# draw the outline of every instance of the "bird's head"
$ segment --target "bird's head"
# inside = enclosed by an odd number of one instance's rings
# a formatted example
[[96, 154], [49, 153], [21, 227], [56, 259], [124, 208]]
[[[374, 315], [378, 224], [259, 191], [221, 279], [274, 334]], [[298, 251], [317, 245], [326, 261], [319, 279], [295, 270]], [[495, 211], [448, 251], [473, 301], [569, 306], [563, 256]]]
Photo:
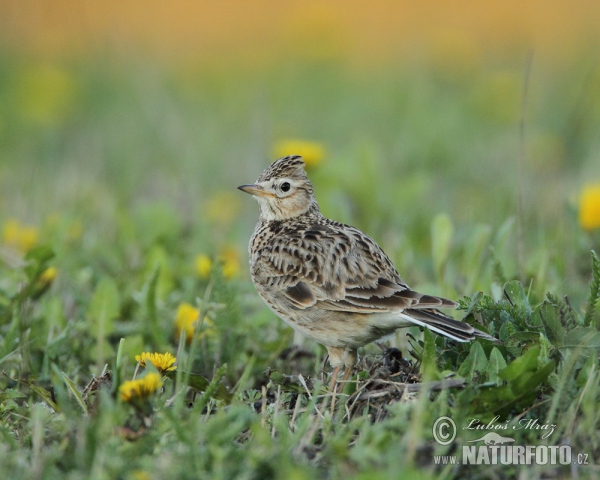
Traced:
[[297, 217], [311, 211], [319, 211], [314, 195], [313, 188], [304, 169], [304, 162], [301, 156], [293, 155], [280, 158], [274, 162], [261, 174], [256, 183], [252, 184], [239, 186], [238, 189], [250, 194], [258, 201], [261, 219], [268, 221], [274, 220], [281, 221]]

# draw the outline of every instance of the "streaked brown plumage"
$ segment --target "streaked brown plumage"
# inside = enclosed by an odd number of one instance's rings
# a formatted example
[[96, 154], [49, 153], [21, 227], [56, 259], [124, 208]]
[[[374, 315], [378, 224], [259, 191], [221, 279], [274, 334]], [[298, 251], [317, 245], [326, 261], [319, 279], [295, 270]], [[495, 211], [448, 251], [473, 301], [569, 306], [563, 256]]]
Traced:
[[385, 253], [371, 238], [355, 228], [329, 219], [322, 215], [314, 196], [313, 188], [307, 177], [301, 156], [289, 156], [278, 159], [262, 173], [255, 184], [237, 187], [242, 191], [252, 194], [259, 204], [260, 218], [250, 241], [249, 249], [252, 280], [260, 296], [275, 313], [293, 328], [312, 338], [327, 348], [331, 365], [338, 371], [342, 366], [347, 376], [357, 361], [357, 349], [402, 327], [419, 325], [457, 341], [468, 341], [478, 337], [491, 340], [495, 339], [465, 323], [452, 319], [436, 308], [455, 308], [455, 302], [445, 299], [415, 292], [406, 285]]

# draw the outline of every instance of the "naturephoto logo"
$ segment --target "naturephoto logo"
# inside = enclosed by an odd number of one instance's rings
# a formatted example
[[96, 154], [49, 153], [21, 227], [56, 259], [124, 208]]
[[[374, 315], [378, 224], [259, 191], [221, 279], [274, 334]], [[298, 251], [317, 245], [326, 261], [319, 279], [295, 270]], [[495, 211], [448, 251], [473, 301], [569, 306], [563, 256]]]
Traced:
[[[588, 465], [588, 454], [579, 453], [574, 455], [569, 445], [516, 445], [510, 433], [520, 430], [532, 430], [540, 432], [540, 440], [547, 440], [556, 429], [556, 424], [542, 422], [538, 419], [522, 419], [516, 424], [509, 425], [508, 420], [504, 423], [499, 422], [500, 417], [496, 416], [489, 423], [484, 423], [475, 418], [469, 419], [463, 430], [481, 431], [482, 435], [478, 438], [466, 441], [462, 448], [462, 455], [434, 456], [435, 464], [492, 465], [564, 465], [573, 464]], [[443, 416], [437, 419], [433, 426], [433, 435], [436, 442], [442, 445], [448, 445], [456, 440], [457, 428], [455, 423], [451, 418]]]

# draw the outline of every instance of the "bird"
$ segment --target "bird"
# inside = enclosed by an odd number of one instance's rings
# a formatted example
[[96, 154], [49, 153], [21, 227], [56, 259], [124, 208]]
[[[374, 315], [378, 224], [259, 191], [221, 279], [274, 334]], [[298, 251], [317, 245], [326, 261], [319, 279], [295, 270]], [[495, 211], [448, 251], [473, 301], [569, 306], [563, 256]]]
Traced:
[[357, 228], [329, 219], [321, 213], [301, 155], [290, 155], [278, 159], [264, 170], [255, 183], [242, 185], [238, 189], [253, 196], [259, 204], [259, 218], [249, 243], [249, 258], [251, 279], [260, 297], [273, 312], [294, 329], [313, 339], [327, 349], [330, 364], [333, 368], [331, 390], [343, 367], [343, 381], [348, 379], [358, 360], [357, 349], [390, 334], [403, 327], [419, 326], [458, 342], [466, 342], [478, 338], [496, 341], [492, 336], [441, 312], [439, 308], [456, 308], [457, 304], [451, 300], [414, 291], [403, 280], [389, 258], [375, 241]]

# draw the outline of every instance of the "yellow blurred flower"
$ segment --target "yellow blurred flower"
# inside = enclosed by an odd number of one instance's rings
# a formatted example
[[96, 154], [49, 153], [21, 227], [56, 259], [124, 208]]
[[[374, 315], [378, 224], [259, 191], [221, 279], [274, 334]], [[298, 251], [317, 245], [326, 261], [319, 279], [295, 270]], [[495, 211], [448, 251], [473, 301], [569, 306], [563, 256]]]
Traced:
[[76, 241], [80, 240], [83, 234], [83, 225], [81, 221], [75, 219], [69, 226], [67, 230], [67, 239], [72, 242], [76, 242]]
[[163, 354], [157, 353], [144, 352], [140, 355], [136, 355], [135, 360], [139, 363], [141, 367], [145, 367], [147, 361], [151, 363], [156, 367], [159, 372], [173, 371], [177, 369], [177, 366], [173, 364], [176, 362], [176, 358], [171, 353], [167, 352]]
[[600, 228], [600, 183], [584, 187], [583, 191], [580, 197], [579, 206], [579, 223], [582, 228], [586, 230], [591, 230]]
[[[185, 331], [187, 342], [191, 342], [193, 338], [197, 323], [199, 319], [200, 310], [187, 303], [181, 303], [177, 309], [175, 322], [176, 326], [176, 334], [178, 339], [183, 331]], [[200, 333], [199, 337], [201, 338], [206, 335], [212, 335], [214, 323], [209, 317], [205, 316], [203, 320], [203, 326], [206, 326], [206, 329]]]
[[209, 277], [212, 269], [212, 261], [210, 257], [204, 254], [201, 254], [195, 257], [195, 267], [196, 273], [201, 279], [205, 279]]
[[319, 143], [295, 139], [289, 139], [278, 142], [273, 149], [274, 155], [279, 158], [289, 155], [301, 155], [307, 167], [313, 167], [319, 164], [323, 159], [325, 155], [324, 147]]
[[10, 219], [3, 225], [2, 237], [3, 243], [24, 253], [30, 250], [38, 243], [39, 233], [37, 228], [23, 225], [18, 219]]
[[150, 474], [147, 472], [143, 470], [137, 469], [130, 473], [130, 476], [131, 480], [151, 480]]
[[58, 272], [57, 268], [52, 266], [53, 267], [49, 267], [41, 273], [39, 277], [39, 281], [44, 284], [49, 284], [53, 282], [56, 277]]
[[219, 256], [219, 261], [221, 262], [223, 275], [225, 278], [230, 279], [236, 277], [240, 272], [240, 260], [238, 251], [232, 247], [228, 247], [223, 250]]
[[126, 402], [130, 402], [138, 400], [142, 400], [148, 398], [155, 393], [155, 391], [162, 387], [163, 383], [159, 374], [154, 372], [151, 372], [141, 378], [134, 380], [124, 382], [119, 388], [122, 400]]
[[[223, 276], [228, 279], [236, 277], [240, 272], [240, 257], [238, 251], [232, 247], [225, 247], [217, 257], [217, 262], [221, 269]], [[195, 271], [197, 276], [202, 279], [206, 279], [209, 278], [213, 267], [213, 262], [209, 256], [205, 254], [201, 254], [195, 257]]]
[[131, 472], [130, 475], [131, 480], [151, 480], [151, 478], [149, 474], [145, 471], [140, 469], [138, 469]]
[[36, 65], [24, 69], [18, 73], [15, 79], [16, 101], [19, 108], [24, 117], [37, 123], [48, 126], [59, 124], [69, 116], [76, 106], [79, 92], [79, 86], [72, 75], [67, 71], [59, 67], [47, 65]]

